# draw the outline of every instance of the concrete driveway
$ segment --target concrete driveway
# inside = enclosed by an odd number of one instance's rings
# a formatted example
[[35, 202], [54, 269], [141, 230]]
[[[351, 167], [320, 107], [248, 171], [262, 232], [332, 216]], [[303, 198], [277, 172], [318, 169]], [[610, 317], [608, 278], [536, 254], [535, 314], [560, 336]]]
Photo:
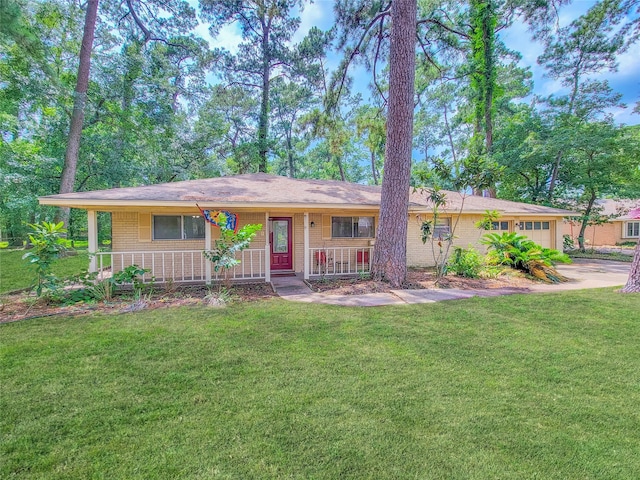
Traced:
[[582, 259], [574, 259], [572, 264], [566, 265], [560, 264], [555, 267], [561, 274], [571, 279], [570, 281], [559, 284], [551, 285], [541, 284], [530, 287], [530, 291], [551, 291], [568, 290], [622, 286], [627, 283], [631, 263], [598, 260]]

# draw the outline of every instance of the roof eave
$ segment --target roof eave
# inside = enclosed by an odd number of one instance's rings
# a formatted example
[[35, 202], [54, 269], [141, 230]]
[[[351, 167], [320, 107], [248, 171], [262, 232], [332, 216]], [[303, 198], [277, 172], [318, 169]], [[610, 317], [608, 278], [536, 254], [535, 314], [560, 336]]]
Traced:
[[[543, 216], [554, 216], [563, 217], [580, 215], [575, 212], [554, 209], [553, 211], [530, 212], [506, 211], [500, 211], [500, 216], [536, 217]], [[433, 213], [433, 208], [426, 206], [422, 206], [414, 205], [409, 207], [409, 213]], [[486, 215], [486, 209], [478, 210], [464, 208], [463, 213], [467, 215]], [[445, 212], [440, 212], [448, 215], [456, 215], [459, 211], [449, 209]]]
[[86, 209], [112, 207], [150, 207], [154, 208], [163, 207], [193, 207], [197, 204], [202, 208], [226, 208], [261, 209], [265, 210], [272, 209], [324, 209], [375, 210], [379, 209], [379, 204], [358, 204], [352, 203], [348, 204], [330, 203], [289, 203], [231, 202], [222, 202], [199, 200], [176, 201], [156, 200], [116, 200], [94, 199], [89, 198], [77, 199], [46, 197], [39, 197], [38, 199], [41, 205], [46, 205]]

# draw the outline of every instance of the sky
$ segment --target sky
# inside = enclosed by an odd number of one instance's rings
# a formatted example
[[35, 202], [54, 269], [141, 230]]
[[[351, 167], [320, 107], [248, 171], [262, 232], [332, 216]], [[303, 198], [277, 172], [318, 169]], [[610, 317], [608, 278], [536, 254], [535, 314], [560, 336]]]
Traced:
[[[640, 43], [636, 45], [618, 58], [618, 70], [614, 72], [604, 72], [593, 79], [607, 79], [614, 91], [623, 94], [623, 102], [627, 104], [627, 108], [610, 110], [617, 123], [631, 125], [640, 124], [640, 115], [631, 113], [635, 105], [640, 98]], [[508, 48], [520, 52], [522, 56], [519, 66], [531, 68], [534, 84], [534, 94], [545, 96], [565, 93], [559, 81], [545, 77], [543, 68], [537, 64], [537, 58], [543, 51], [543, 44], [532, 40], [525, 24], [515, 22], [512, 27], [500, 33], [501, 38]], [[294, 43], [299, 42], [313, 25], [325, 31], [334, 25], [333, 0], [314, 0], [313, 4], [307, 4], [300, 14], [301, 24], [293, 39]], [[198, 33], [209, 40], [212, 47], [224, 47], [233, 53], [242, 39], [238, 28], [234, 25], [226, 25], [215, 39], [208, 36], [207, 25], [199, 25]], [[574, 0], [571, 4], [562, 8], [559, 13], [559, 25], [563, 27], [588, 10], [596, 2], [592, 0]], [[350, 72], [355, 79], [364, 79], [354, 83], [354, 89], [367, 97], [370, 74], [364, 71], [362, 67], [357, 67]], [[334, 52], [329, 58], [329, 69], [335, 68], [340, 60], [340, 52]]]

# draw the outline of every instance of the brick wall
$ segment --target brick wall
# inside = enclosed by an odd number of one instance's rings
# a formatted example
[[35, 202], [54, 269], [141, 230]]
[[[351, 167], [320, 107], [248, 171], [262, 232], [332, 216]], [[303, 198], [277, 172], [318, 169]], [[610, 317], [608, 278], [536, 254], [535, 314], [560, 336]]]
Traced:
[[[112, 217], [112, 268], [114, 272], [121, 270], [130, 265], [135, 264], [145, 268], [152, 268], [159, 280], [173, 279], [177, 281], [188, 280], [200, 280], [204, 278], [204, 271], [205, 261], [201, 253], [205, 247], [205, 239], [181, 240], [152, 240], [151, 227], [152, 216], [148, 213], [128, 212], [113, 212]], [[263, 224], [263, 230], [259, 232], [249, 248], [265, 250], [265, 214], [251, 213], [240, 216], [239, 226], [258, 223]], [[255, 262], [260, 265], [254, 265], [254, 272], [264, 272], [264, 254], [260, 257], [254, 254]], [[204, 227], [211, 228], [212, 239], [219, 238], [219, 229], [207, 223]], [[158, 253], [137, 253], [125, 255], [121, 255], [116, 252], [168, 252], [175, 252], [162, 255]], [[194, 212], [183, 212], [182, 215], [192, 215]], [[242, 267], [238, 266], [235, 270], [242, 271]], [[173, 212], [169, 215], [179, 215]], [[185, 251], [189, 253], [179, 253]]]
[[[421, 226], [423, 221], [431, 220], [432, 216], [428, 214], [409, 214], [407, 241], [407, 265], [411, 267], [435, 266], [435, 257], [440, 257], [443, 262], [447, 243], [443, 242], [442, 253], [440, 253], [440, 248], [436, 243], [433, 247], [430, 239], [423, 245], [421, 238]], [[557, 237], [556, 220], [552, 217], [529, 218], [509, 217], [501, 217], [499, 221], [508, 223], [510, 233], [514, 231], [525, 236], [531, 236], [537, 242], [548, 248], [555, 248], [558, 243], [561, 249], [561, 234], [559, 243]], [[467, 248], [471, 245], [482, 254], [486, 254], [486, 246], [479, 243], [482, 236], [488, 232], [478, 229], [474, 224], [483, 219], [483, 215], [468, 215], [458, 216], [454, 215], [449, 217], [451, 221], [451, 225], [454, 230], [454, 239], [448, 254], [452, 255], [454, 246]], [[526, 221], [548, 221], [550, 225], [550, 230], [528, 231], [518, 229], [517, 224]], [[501, 231], [493, 231], [493, 233], [501, 233]]]
[[[421, 226], [423, 221], [429, 220], [433, 217], [427, 214], [410, 214], [409, 219], [407, 237], [407, 265], [410, 267], [417, 267], [434, 266], [436, 262], [435, 258], [440, 256], [440, 248], [436, 243], [432, 249], [431, 239], [423, 244], [421, 238]], [[483, 218], [480, 215], [476, 216], [470, 216], [451, 217], [451, 226], [454, 230], [454, 240], [449, 252], [450, 255], [453, 251], [453, 246], [458, 246], [466, 248], [471, 244], [475, 248], [482, 253], [486, 252], [486, 247], [479, 244], [479, 240], [485, 232], [479, 230], [474, 224]], [[446, 249], [446, 242], [442, 242], [443, 256]]]
[[[153, 240], [150, 231], [152, 218], [149, 213], [127, 212], [114, 212], [112, 216], [113, 252], [123, 252], [196, 251], [195, 255], [174, 253], [163, 258], [157, 255], [153, 256], [149, 253], [124, 256], [114, 255], [114, 271], [120, 270], [128, 265], [135, 263], [146, 268], [154, 261], [154, 268], [162, 272], [163, 277], [178, 279], [186, 277], [202, 277], [204, 273], [204, 263], [200, 259], [205, 244], [204, 239], [190, 240]], [[357, 248], [369, 248], [372, 239], [331, 238], [330, 233], [331, 216], [374, 216], [376, 229], [380, 218], [373, 212], [338, 212], [330, 214], [309, 213], [309, 240], [311, 248], [330, 250], [335, 247], [351, 247], [351, 258], [341, 259], [355, 265]], [[422, 244], [420, 228], [423, 221], [432, 218], [429, 214], [410, 214], [408, 222], [407, 247], [407, 265], [412, 266], [431, 266], [435, 265], [434, 254], [430, 242]], [[475, 227], [475, 223], [482, 219], [482, 215], [464, 215], [459, 218], [455, 215], [450, 217], [455, 236], [453, 245], [466, 248], [471, 244], [483, 254], [487, 248], [478, 242], [484, 233]], [[301, 273], [304, 268], [304, 213], [292, 214], [292, 241], [294, 270]], [[260, 249], [264, 252], [266, 237], [265, 213], [241, 213], [239, 226], [258, 223], [264, 226], [251, 244], [250, 249]], [[254, 255], [253, 272], [264, 272], [267, 257], [265, 252], [259, 257]], [[556, 247], [557, 239], [554, 219], [545, 218], [536, 220], [551, 221], [552, 227], [548, 233], [550, 246]], [[514, 231], [514, 225], [524, 219], [504, 217], [499, 220], [509, 222], [510, 231]], [[212, 239], [219, 238], [219, 229], [207, 224], [207, 228], [211, 228]], [[191, 264], [192, 258], [195, 268], [193, 272], [182, 265]], [[246, 260], [243, 268], [247, 271], [251, 269]], [[519, 233], [526, 235], [527, 231], [515, 229]], [[439, 249], [436, 244], [435, 255], [439, 255]], [[194, 212], [184, 212], [186, 216]], [[235, 269], [240, 272], [242, 267]]]
[[[587, 246], [591, 245], [591, 246], [614, 245], [622, 241], [622, 229], [621, 222], [612, 222], [595, 226], [588, 226], [585, 231], [585, 242]], [[577, 223], [567, 222], [563, 222], [563, 233], [572, 237], [577, 248], [578, 242], [577, 238], [580, 231], [580, 225]]]

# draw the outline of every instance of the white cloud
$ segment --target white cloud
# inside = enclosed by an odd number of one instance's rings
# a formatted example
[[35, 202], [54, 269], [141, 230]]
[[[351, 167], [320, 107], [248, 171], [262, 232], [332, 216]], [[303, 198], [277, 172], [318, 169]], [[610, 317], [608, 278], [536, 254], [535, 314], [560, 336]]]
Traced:
[[306, 4], [300, 15], [300, 26], [292, 38], [292, 43], [298, 43], [305, 37], [311, 28], [315, 26], [323, 30], [327, 30], [334, 25], [333, 0], [316, 0], [314, 3]]
[[623, 54], [618, 56], [618, 71], [615, 75], [625, 77], [632, 76], [637, 78], [640, 74], [640, 57], [638, 54], [637, 50], [634, 50], [635, 47], [627, 51]]
[[227, 50], [232, 54], [236, 54], [239, 46], [242, 41], [242, 36], [238, 26], [234, 23], [228, 24], [221, 28], [217, 36], [209, 41], [213, 48], [223, 48]]
[[211, 46], [212, 38], [209, 33], [207, 24], [199, 23], [195, 30], [195, 33], [208, 42], [209, 46], [210, 48]]

